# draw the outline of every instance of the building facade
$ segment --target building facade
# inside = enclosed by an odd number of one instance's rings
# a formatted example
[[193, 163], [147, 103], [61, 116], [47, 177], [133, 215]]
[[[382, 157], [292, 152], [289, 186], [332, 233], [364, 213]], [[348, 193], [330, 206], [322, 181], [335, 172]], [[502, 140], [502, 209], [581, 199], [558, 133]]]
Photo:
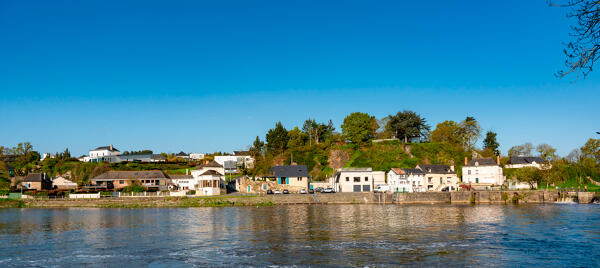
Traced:
[[334, 189], [338, 192], [371, 192], [375, 187], [375, 180], [372, 168], [340, 168], [334, 176]]
[[505, 178], [503, 174], [502, 168], [500, 165], [499, 155], [495, 161], [491, 158], [475, 158], [468, 162], [466, 157], [465, 160], [465, 164], [462, 168], [462, 172], [463, 182], [475, 186], [487, 187], [500, 186], [504, 184]]
[[458, 187], [459, 180], [454, 170], [454, 166], [442, 165], [438, 165], [422, 164], [415, 167], [421, 170], [424, 174], [424, 184], [426, 191], [440, 191], [443, 189], [457, 189]]
[[289, 191], [296, 192], [302, 189], [308, 189], [310, 181], [310, 176], [308, 173], [307, 167], [304, 165], [283, 165], [281, 166], [275, 166], [270, 169], [271, 176], [282, 189], [286, 189]]
[[146, 171], [109, 171], [91, 179], [92, 183], [100, 186], [104, 186], [108, 189], [122, 189], [128, 186], [136, 185], [140, 185], [150, 190], [168, 190], [170, 183], [171, 185], [170, 178], [165, 175], [161, 170], [150, 170]]
[[420, 169], [411, 169], [393, 168], [387, 173], [388, 184], [393, 192], [426, 192], [425, 179], [424, 181], [425, 173]]

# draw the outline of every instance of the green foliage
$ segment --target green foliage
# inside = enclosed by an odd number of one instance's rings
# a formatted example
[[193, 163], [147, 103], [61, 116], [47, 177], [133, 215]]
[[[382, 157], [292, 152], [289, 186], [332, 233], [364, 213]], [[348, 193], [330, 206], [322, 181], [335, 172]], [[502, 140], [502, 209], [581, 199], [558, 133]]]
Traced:
[[430, 137], [430, 142], [444, 142], [457, 145], [462, 145], [462, 140], [461, 136], [462, 130], [459, 124], [453, 121], [445, 121], [440, 123], [436, 126], [435, 130], [431, 132]]
[[588, 158], [596, 160], [596, 164], [600, 164], [600, 139], [594, 139], [590, 138], [581, 148], [580, 150], [583, 158]]
[[125, 193], [129, 192], [132, 192], [137, 193], [146, 191], [148, 190], [144, 187], [140, 185], [136, 184], [132, 185], [125, 187], [120, 191]]
[[513, 156], [530, 156], [532, 155], [533, 145], [532, 143], [528, 142], [524, 144], [511, 147], [508, 152], [508, 155], [512, 157]]
[[350, 141], [355, 144], [360, 145], [364, 144], [371, 140], [375, 135], [375, 130], [377, 129], [376, 122], [375, 118], [366, 113], [356, 112], [349, 115], [345, 118], [341, 127], [344, 138]]
[[3, 161], [0, 161], [0, 189], [9, 189], [10, 187], [10, 183], [11, 183], [8, 171], [6, 165]]
[[460, 123], [461, 128], [462, 132], [460, 136], [463, 138], [463, 146], [466, 150], [470, 152], [474, 150], [474, 146], [479, 138], [481, 134], [481, 128], [477, 120], [473, 117], [467, 116], [465, 120]]
[[252, 146], [249, 150], [250, 155], [256, 158], [260, 155], [262, 154], [264, 146], [264, 142], [261, 141], [258, 135], [256, 138]]
[[387, 126], [387, 130], [393, 134], [397, 139], [402, 139], [406, 142], [413, 140], [420, 140], [421, 138], [425, 138], [429, 135], [430, 127], [426, 122], [426, 119], [413, 111], [406, 110], [399, 112], [395, 115], [391, 115]]
[[138, 151], [127, 151], [123, 152], [123, 155], [136, 155], [149, 154], [153, 154], [153, 151], [151, 150], [140, 150]]
[[267, 149], [271, 152], [278, 153], [282, 153], [286, 149], [289, 138], [288, 135], [288, 131], [282, 126], [281, 122], [277, 122], [275, 128], [269, 130], [266, 136], [267, 146], [266, 144]]

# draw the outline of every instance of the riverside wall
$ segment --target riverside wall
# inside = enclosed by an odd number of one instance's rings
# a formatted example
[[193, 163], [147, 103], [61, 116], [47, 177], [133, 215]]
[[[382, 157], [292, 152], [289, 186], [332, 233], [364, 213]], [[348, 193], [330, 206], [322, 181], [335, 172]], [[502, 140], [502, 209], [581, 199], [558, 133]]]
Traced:
[[592, 192], [562, 194], [555, 191], [467, 191], [463, 192], [436, 192], [414, 193], [365, 193], [305, 194], [246, 196], [237, 196], [229, 195], [206, 197], [132, 197], [89, 199], [70, 199], [48, 200], [22, 199], [19, 207], [40, 208], [59, 208], [82, 207], [115, 208], [171, 207], [239, 206], [260, 206], [306, 204], [396, 204], [400, 205], [407, 204], [526, 204], [553, 203], [561, 201], [573, 201], [581, 203], [590, 203], [596, 200], [600, 200], [599, 196]]

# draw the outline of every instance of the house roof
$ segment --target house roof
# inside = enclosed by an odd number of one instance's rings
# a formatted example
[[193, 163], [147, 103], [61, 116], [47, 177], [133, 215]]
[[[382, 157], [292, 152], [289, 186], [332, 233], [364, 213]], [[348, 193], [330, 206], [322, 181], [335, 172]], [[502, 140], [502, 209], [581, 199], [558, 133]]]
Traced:
[[23, 180], [23, 182], [42, 182], [43, 180], [43, 174], [41, 173], [29, 173]]
[[188, 154], [182, 151], [180, 151], [180, 152], [175, 155], [177, 156], [188, 156]]
[[148, 178], [157, 179], [166, 179], [168, 178], [162, 171], [158, 170], [148, 170], [146, 171], [109, 171], [102, 174], [92, 179], [97, 181], [108, 180], [121, 180], [125, 179], [129, 180], [140, 179], [150, 179]]
[[425, 174], [422, 170], [415, 168], [416, 169], [398, 168], [392, 168], [392, 172], [393, 170], [396, 174], [403, 175], [420, 174]]
[[206, 175], [215, 175], [222, 176], [222, 174], [214, 170], [209, 170], [205, 171], [205, 172], [201, 174], [201, 176]]
[[100, 150], [116, 151], [120, 151], [114, 147], [112, 147], [112, 150], [111, 150], [111, 146], [100, 146], [102, 147], [98, 147], [95, 149], [93, 150]]
[[440, 174], [454, 174], [455, 172], [447, 165], [435, 165], [425, 164], [421, 164], [416, 167], [421, 170], [425, 173]]
[[193, 176], [191, 175], [169, 175], [167, 176], [171, 179], [193, 179]]
[[233, 155], [238, 156], [245, 156], [249, 155], [249, 151], [233, 151]]
[[212, 161], [208, 163], [203, 165], [200, 165], [196, 168], [199, 169], [200, 169], [204, 167], [223, 167], [222, 165], [217, 162], [213, 160]]
[[546, 163], [547, 161], [540, 157], [528, 157], [512, 156], [514, 157], [510, 157], [510, 164], [530, 164], [534, 162], [539, 163]]
[[281, 166], [275, 166], [271, 168], [270, 168], [269, 172], [274, 174], [275, 177], [309, 177], [308, 171], [306, 166], [304, 165], [283, 165]]
[[478, 166], [497, 166], [497, 164], [495, 160], [491, 158], [473, 158], [472, 160], [468, 162], [466, 166], [476, 166], [476, 162]]

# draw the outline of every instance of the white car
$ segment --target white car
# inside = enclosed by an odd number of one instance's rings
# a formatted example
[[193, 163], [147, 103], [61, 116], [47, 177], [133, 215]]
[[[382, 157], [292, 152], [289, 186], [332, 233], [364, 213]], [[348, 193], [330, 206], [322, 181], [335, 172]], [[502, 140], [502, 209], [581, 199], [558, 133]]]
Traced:
[[282, 193], [278, 190], [274, 190], [274, 194], [280, 194]]
[[390, 191], [390, 186], [388, 185], [378, 185], [374, 190], [374, 192], [379, 193], [384, 193]]
[[306, 194], [306, 192], [307, 194], [306, 189], [301, 189], [299, 193], [302, 194]]

